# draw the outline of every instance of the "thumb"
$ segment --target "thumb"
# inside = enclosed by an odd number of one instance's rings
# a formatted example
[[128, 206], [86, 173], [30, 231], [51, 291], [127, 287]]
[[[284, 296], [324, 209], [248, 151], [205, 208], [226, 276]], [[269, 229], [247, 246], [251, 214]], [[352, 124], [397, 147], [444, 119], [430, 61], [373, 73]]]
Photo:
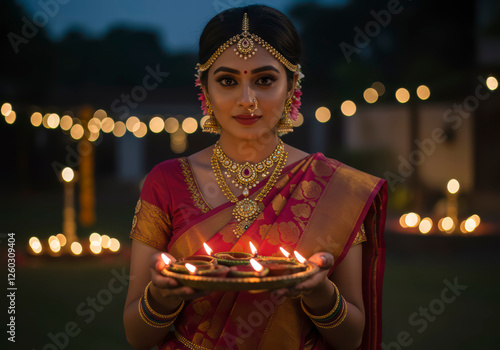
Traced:
[[314, 263], [324, 270], [329, 269], [333, 267], [334, 261], [334, 260], [333, 256], [329, 253], [324, 252], [320, 252], [315, 254], [309, 258], [309, 261]]

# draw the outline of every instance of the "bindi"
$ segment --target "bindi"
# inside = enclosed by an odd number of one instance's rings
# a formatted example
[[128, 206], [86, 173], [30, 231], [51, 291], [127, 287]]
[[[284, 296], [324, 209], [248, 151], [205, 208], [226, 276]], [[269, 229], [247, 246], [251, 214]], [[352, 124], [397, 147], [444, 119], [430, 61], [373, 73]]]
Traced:
[[244, 74], [247, 74], [247, 70], [246, 71], [245, 69]]

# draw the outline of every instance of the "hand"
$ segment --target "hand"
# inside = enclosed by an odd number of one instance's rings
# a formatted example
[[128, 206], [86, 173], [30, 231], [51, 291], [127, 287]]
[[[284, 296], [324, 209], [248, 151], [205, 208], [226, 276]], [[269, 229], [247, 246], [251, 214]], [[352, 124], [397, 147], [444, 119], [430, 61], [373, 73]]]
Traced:
[[210, 293], [209, 291], [203, 291], [184, 286], [181, 286], [177, 280], [163, 275], [160, 271], [164, 269], [166, 265], [160, 254], [164, 254], [173, 262], [177, 261], [174, 257], [167, 253], [158, 253], [151, 256], [150, 263], [151, 278], [152, 282], [149, 290], [154, 301], [166, 309], [175, 309], [175, 306], [180, 304], [182, 300], [192, 300], [206, 295]]
[[315, 264], [319, 267], [319, 272], [313, 275], [306, 280], [288, 289], [281, 289], [277, 291], [278, 295], [282, 296], [282, 295], [290, 297], [296, 297], [302, 294], [306, 296], [310, 296], [322, 292], [325, 288], [329, 288], [330, 283], [327, 278], [329, 270], [334, 266], [334, 257], [330, 253], [324, 252], [318, 252], [310, 257], [308, 261]]

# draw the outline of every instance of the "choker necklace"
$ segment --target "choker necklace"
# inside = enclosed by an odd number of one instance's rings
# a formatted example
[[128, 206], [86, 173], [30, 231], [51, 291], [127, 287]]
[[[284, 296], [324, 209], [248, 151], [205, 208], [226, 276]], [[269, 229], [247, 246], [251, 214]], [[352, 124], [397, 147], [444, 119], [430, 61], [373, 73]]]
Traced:
[[[253, 222], [262, 210], [258, 204], [269, 192], [276, 182], [282, 171], [286, 162], [287, 157], [282, 140], [279, 140], [278, 145], [270, 156], [261, 162], [254, 164], [247, 162], [240, 164], [232, 161], [223, 151], [217, 142], [215, 146], [211, 160], [211, 165], [219, 186], [224, 194], [231, 202], [236, 204], [232, 214], [238, 221], [237, 227], [234, 231], [235, 235], [239, 238]], [[220, 167], [219, 162], [232, 173], [236, 176], [232, 181], [237, 187], [243, 190], [244, 199], [240, 201], [232, 192], [225, 180]], [[259, 183], [258, 178], [258, 173], [262, 173], [262, 178], [270, 174], [267, 170], [272, 167], [276, 162], [276, 166], [267, 183], [258, 195], [253, 199], [248, 198], [249, 192], [249, 188], [254, 187]], [[226, 172], [226, 177], [230, 178], [231, 174]]]
[[223, 167], [228, 170], [224, 172], [227, 178], [231, 178], [231, 173], [234, 174], [234, 178], [231, 182], [239, 189], [243, 190], [243, 194], [246, 198], [249, 194], [249, 188], [255, 187], [259, 182], [259, 178], [258, 174], [261, 174], [262, 178], [265, 178], [269, 173], [268, 169], [272, 168], [284, 152], [284, 145], [282, 140], [279, 140], [279, 143], [271, 155], [259, 163], [254, 164], [247, 162], [240, 164], [232, 161], [222, 150], [218, 142], [215, 144], [214, 152]]

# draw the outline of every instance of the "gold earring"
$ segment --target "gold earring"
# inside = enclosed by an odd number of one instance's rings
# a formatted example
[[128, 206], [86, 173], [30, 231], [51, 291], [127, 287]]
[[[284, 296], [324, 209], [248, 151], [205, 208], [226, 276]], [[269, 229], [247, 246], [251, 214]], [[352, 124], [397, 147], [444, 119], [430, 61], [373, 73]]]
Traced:
[[202, 127], [202, 131], [205, 132], [209, 133], [220, 134], [220, 126], [215, 117], [213, 111], [211, 104], [207, 97], [205, 95], [207, 109], [209, 117], [205, 122]]
[[291, 108], [292, 100], [293, 99], [288, 99], [286, 102], [282, 117], [280, 119], [277, 124], [277, 132], [279, 136], [283, 135], [287, 133], [293, 132], [293, 126], [292, 121], [289, 116], [289, 112]]

